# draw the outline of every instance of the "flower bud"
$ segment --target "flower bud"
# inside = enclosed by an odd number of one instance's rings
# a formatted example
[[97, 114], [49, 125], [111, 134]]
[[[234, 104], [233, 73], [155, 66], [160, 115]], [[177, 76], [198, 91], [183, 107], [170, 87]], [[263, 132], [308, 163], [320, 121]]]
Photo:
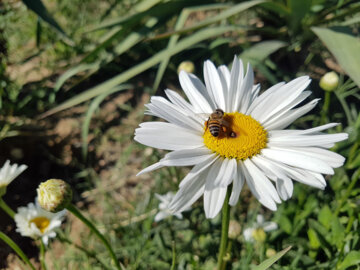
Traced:
[[178, 72], [179, 74], [181, 70], [183, 70], [188, 73], [193, 73], [195, 71], [195, 67], [193, 63], [194, 62], [188, 61], [184, 61], [180, 63], [178, 67]]
[[39, 205], [44, 209], [50, 212], [58, 212], [62, 210], [71, 202], [72, 198], [72, 191], [71, 187], [67, 183], [62, 180], [58, 179], [50, 179], [40, 184], [37, 190], [38, 198]]
[[331, 72], [329, 72], [322, 76], [322, 77], [319, 84], [322, 89], [326, 91], [333, 91], [337, 88], [339, 81], [339, 76], [333, 71]]
[[228, 236], [229, 238], [234, 240], [235, 239], [240, 235], [241, 231], [241, 227], [239, 223], [238, 222], [234, 220], [230, 220], [229, 225], [229, 231]]

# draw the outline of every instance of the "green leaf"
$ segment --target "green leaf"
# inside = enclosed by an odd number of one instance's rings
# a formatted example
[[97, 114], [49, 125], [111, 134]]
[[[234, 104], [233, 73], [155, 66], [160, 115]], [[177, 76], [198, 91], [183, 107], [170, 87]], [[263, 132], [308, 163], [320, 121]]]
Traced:
[[128, 80], [159, 63], [166, 57], [174, 55], [202, 41], [212, 37], [217, 36], [230, 31], [236, 31], [238, 27], [230, 26], [220, 26], [218, 27], [208, 28], [199, 31], [192, 35], [188, 37], [183, 39], [179, 42], [173, 48], [169, 49], [165, 49], [146, 60], [124, 72], [82, 93], [76, 96], [54, 108], [44, 113], [41, 117], [45, 117], [55, 113], [72, 107], [101, 94], [118, 85]]
[[292, 248], [292, 246], [290, 246], [279, 252], [270, 258], [266, 260], [259, 265], [251, 268], [253, 269], [251, 270], [265, 270], [269, 268], [276, 262]]
[[337, 269], [340, 270], [346, 269], [351, 266], [359, 265], [360, 263], [360, 251], [350, 251], [346, 256], [344, 259], [339, 265]]
[[333, 217], [332, 212], [328, 206], [326, 204], [320, 211], [319, 213], [318, 220], [325, 228], [329, 230], [331, 225], [331, 221]]
[[345, 229], [341, 223], [338, 217], [334, 217], [332, 220], [331, 225], [331, 232], [332, 238], [331, 236], [332, 242], [332, 243], [336, 245], [339, 248], [343, 242], [345, 237]]
[[279, 222], [278, 222], [281, 229], [287, 233], [287, 234], [291, 234], [292, 230], [292, 225], [289, 219], [284, 215], [283, 214], [280, 218]]
[[342, 27], [326, 28], [312, 27], [312, 29], [315, 33], [322, 41], [328, 48], [342, 68], [360, 88], [360, 78], [359, 74], [360, 68], [360, 39], [356, 37], [351, 34], [350, 28]]
[[301, 25], [303, 20], [306, 16], [306, 14], [310, 12], [312, 0], [301, 0], [303, 1], [295, 0], [291, 0], [287, 2], [289, 3], [289, 7], [291, 11], [288, 17], [289, 22], [291, 31], [296, 33], [297, 32], [301, 29]]
[[245, 64], [249, 62], [254, 66], [265, 60], [267, 57], [279, 49], [287, 45], [285, 42], [276, 40], [272, 40], [270, 41], [266, 41], [260, 42], [254, 45], [248, 49], [241, 53], [239, 57], [243, 60]]
[[71, 46], [73, 46], [74, 42], [69, 38], [65, 32], [60, 26], [57, 22], [50, 14], [44, 5], [41, 0], [22, 0], [25, 5], [39, 16], [41, 19], [47, 23], [61, 35], [66, 43]]
[[307, 232], [309, 240], [310, 247], [313, 249], [318, 249], [321, 245], [320, 241], [317, 235], [316, 231], [311, 228], [309, 228]]

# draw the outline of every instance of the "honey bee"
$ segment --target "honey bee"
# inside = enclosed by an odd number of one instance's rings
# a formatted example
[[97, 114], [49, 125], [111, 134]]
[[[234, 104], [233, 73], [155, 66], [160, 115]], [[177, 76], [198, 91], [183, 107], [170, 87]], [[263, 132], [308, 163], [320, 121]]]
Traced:
[[221, 133], [227, 135], [231, 137], [236, 137], [236, 133], [232, 131], [231, 131], [229, 123], [224, 119], [224, 111], [221, 109], [217, 109], [212, 113], [211, 113], [207, 121], [206, 122], [206, 129], [209, 128], [210, 134], [214, 137], [218, 137]]

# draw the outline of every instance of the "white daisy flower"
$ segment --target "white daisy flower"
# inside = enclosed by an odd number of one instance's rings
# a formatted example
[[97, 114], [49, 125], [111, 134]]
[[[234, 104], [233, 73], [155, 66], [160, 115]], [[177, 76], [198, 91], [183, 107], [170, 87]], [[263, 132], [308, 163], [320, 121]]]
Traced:
[[27, 165], [22, 165], [18, 166], [18, 164], [16, 164], [10, 165], [10, 161], [8, 159], [0, 170], [0, 189], [1, 187], [5, 187], [8, 185], [18, 176], [25, 170], [27, 169]]
[[[160, 200], [159, 207], [159, 211], [156, 215], [154, 220], [156, 221], [154, 222], [158, 222], [161, 220], [173, 215], [180, 219], [182, 219], [183, 215], [179, 212], [175, 213], [170, 210], [169, 207], [170, 204], [175, 195], [173, 192], [169, 192], [163, 195], [162, 195], [155, 193], [156, 198]], [[187, 207], [189, 208], [183, 210], [182, 212], [189, 210], [190, 210], [190, 207]]]
[[[347, 139], [347, 133], [325, 134], [321, 132], [338, 124], [332, 123], [305, 130], [283, 130], [293, 122], [316, 106], [318, 99], [301, 106], [297, 106], [310, 95], [311, 91], [304, 91], [310, 83], [309, 77], [303, 76], [286, 83], [282, 82], [259, 94], [260, 86], [254, 85], [254, 76], [252, 68], [248, 65], [246, 75], [242, 62], [235, 56], [231, 71], [225, 66], [215, 67], [211, 61], [206, 61], [204, 65], [205, 86], [196, 76], [182, 71], [179, 75], [180, 83], [189, 101], [184, 100], [180, 95], [171, 90], [164, 90], [169, 100], [162, 97], [152, 97], [150, 103], [146, 105], [148, 114], [162, 118], [168, 122], [151, 122], [141, 123], [139, 128], [135, 130], [135, 140], [148, 146], [172, 151], [158, 162], [143, 170], [139, 174], [151, 171], [166, 166], [194, 166], [180, 184], [180, 188], [169, 207], [174, 212], [181, 212], [204, 194], [204, 206], [206, 217], [213, 218], [218, 214], [223, 205], [228, 185], [233, 184], [229, 205], [236, 205], [245, 180], [253, 195], [265, 206], [275, 212], [278, 203], [291, 197], [293, 190], [293, 180], [324, 190], [326, 183], [322, 174], [334, 174], [333, 168], [342, 166], [345, 160], [341, 155], [327, 150], [337, 142]], [[217, 109], [221, 109], [224, 113], [222, 122], [218, 123], [218, 136], [214, 137], [214, 124], [208, 127], [207, 116]]]
[[56, 235], [55, 229], [61, 226], [61, 223], [66, 213], [66, 210], [61, 211], [56, 213], [55, 214], [44, 210], [40, 206], [33, 203], [29, 203], [26, 207], [19, 207], [14, 217], [15, 222], [17, 227], [16, 231], [20, 233], [22, 236], [26, 236], [35, 239], [41, 238], [44, 244], [47, 245], [49, 238], [54, 238]]
[[275, 231], [278, 227], [277, 223], [273, 222], [265, 222], [264, 219], [263, 215], [257, 215], [256, 223], [251, 227], [250, 228], [246, 228], [243, 233], [245, 241], [250, 242], [258, 241], [262, 242], [265, 240], [266, 236], [265, 232]]

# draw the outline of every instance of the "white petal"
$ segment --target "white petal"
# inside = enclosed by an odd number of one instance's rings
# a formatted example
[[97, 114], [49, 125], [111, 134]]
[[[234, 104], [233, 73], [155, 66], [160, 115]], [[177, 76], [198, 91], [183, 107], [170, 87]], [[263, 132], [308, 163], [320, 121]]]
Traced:
[[137, 174], [137, 176], [160, 168], [166, 166], [190, 166], [207, 161], [215, 155], [206, 147], [200, 147], [202, 148], [176, 150], [165, 155], [165, 157], [158, 162], [144, 169]]
[[277, 174], [273, 172], [273, 169], [269, 163], [265, 162], [264, 161], [261, 157], [262, 156], [258, 156], [260, 155], [252, 157], [252, 159], [253, 163], [261, 170], [262, 170], [265, 175], [270, 179], [274, 181], [278, 178], [278, 176]]
[[230, 104], [229, 103], [229, 96], [230, 78], [230, 73], [228, 69], [225, 65], [221, 65], [217, 70], [221, 81], [222, 86], [224, 90], [223, 92], [225, 103], [223, 110], [225, 111], [229, 111]]
[[[256, 115], [260, 114], [261, 116], [262, 112], [266, 109], [266, 104], [268, 101], [269, 97], [275, 93], [285, 84], [284, 82], [280, 82], [262, 93], [259, 97], [255, 98], [255, 99], [250, 106], [247, 111], [247, 114], [253, 116], [255, 112]], [[257, 111], [260, 110], [259, 112]]]
[[174, 150], [189, 149], [201, 147], [204, 145], [202, 136], [188, 130], [169, 123], [159, 122], [147, 122], [141, 124], [139, 128], [135, 130], [135, 135], [134, 140], [151, 147], [168, 150]]
[[164, 98], [162, 97], [157, 97], [155, 96], [151, 98], [151, 103], [144, 105], [149, 109], [149, 114], [162, 118], [169, 122], [177, 125], [191, 130], [195, 130], [199, 132], [203, 132], [203, 123], [201, 118], [197, 118], [194, 112], [186, 110], [180, 107], [173, 104]]
[[276, 137], [280, 136], [281, 137], [287, 135], [297, 135], [316, 134], [323, 134], [319, 131], [322, 131], [336, 126], [340, 124], [338, 123], [331, 123], [309, 129], [301, 130], [274, 130], [268, 131], [269, 137]]
[[[255, 109], [252, 114], [256, 119], [262, 123], [270, 117], [274, 116], [278, 112], [284, 108], [289, 106], [288, 105], [293, 103], [293, 102], [309, 84], [311, 81], [308, 76], [304, 76], [295, 79], [285, 85], [268, 98], [265, 109], [257, 110]], [[291, 106], [294, 106], [301, 101], [299, 101]]]
[[287, 146], [301, 147], [310, 146], [318, 146], [324, 144], [329, 144], [345, 140], [349, 137], [347, 133], [337, 133], [335, 134], [313, 135], [290, 135], [284, 136], [270, 137], [269, 140], [268, 146], [278, 146], [278, 147], [282, 146], [286, 147]]
[[254, 230], [256, 229], [252, 228], [246, 228], [243, 233], [245, 241], [249, 242], [253, 242], [254, 241], [253, 236]]
[[281, 199], [285, 201], [292, 197], [293, 189], [293, 183], [291, 179], [286, 177], [281, 179], [279, 177], [276, 181], [276, 188]]
[[[259, 201], [262, 204], [266, 207], [273, 211], [275, 211], [277, 208], [276, 204], [265, 188], [261, 184], [260, 182], [265, 182], [257, 179], [254, 179], [252, 175], [251, 175], [248, 170], [246, 165], [245, 167], [245, 162], [239, 162], [240, 166], [241, 166], [247, 183], [249, 188], [253, 194]], [[250, 159], [245, 160], [246, 161]]]
[[233, 179], [234, 175], [234, 172], [236, 168], [236, 161], [235, 159], [219, 158], [212, 166], [210, 169], [206, 182], [205, 186], [205, 190], [211, 190], [218, 187], [226, 187], [230, 184]]
[[174, 151], [167, 154], [165, 156], [162, 163], [166, 165], [167, 166], [188, 166], [195, 165], [209, 159], [209, 157], [214, 155], [211, 150], [205, 147], [200, 147], [202, 148], [191, 149], [187, 149]]
[[275, 181], [276, 184], [276, 188], [279, 195], [282, 200], [286, 200], [290, 198], [292, 196], [293, 190], [293, 184], [291, 180], [281, 168], [274, 166], [266, 159], [259, 155], [253, 157], [252, 160], [259, 168], [259, 169], [263, 170], [266, 175], [271, 179]]
[[319, 159], [308, 156], [298, 153], [288, 151], [269, 148], [261, 150], [262, 155], [272, 160], [286, 164], [292, 166], [308, 170], [315, 172], [327, 174], [334, 174], [333, 169], [327, 164]]
[[187, 181], [180, 189], [176, 194], [171, 202], [168, 209], [174, 213], [178, 213], [183, 211], [189, 207], [191, 205], [204, 193], [204, 189], [205, 179], [204, 175], [200, 174], [193, 178], [192, 181]]
[[[345, 158], [342, 156], [334, 152], [325, 149], [314, 147], [286, 147], [285, 150], [292, 152], [294, 152], [313, 157], [319, 159], [323, 161], [329, 165], [334, 168], [338, 168], [344, 164]], [[284, 148], [278, 147], [279, 148], [271, 147], [272, 149], [276, 149], [280, 150]]]
[[275, 112], [276, 111], [270, 112], [272, 113], [265, 112], [258, 121], [263, 125], [270, 125], [278, 121], [286, 115], [287, 115], [289, 111], [306, 99], [307, 97], [311, 95], [311, 91], [304, 91], [296, 98], [290, 103], [286, 106], [280, 110]]
[[276, 190], [269, 179], [257, 168], [251, 160], [252, 159], [248, 159], [244, 161], [244, 165], [245, 165], [249, 173], [256, 182], [256, 185], [266, 191], [275, 202], [280, 203], [281, 203], [281, 201], [276, 191]]
[[230, 78], [229, 97], [229, 101], [228, 99], [229, 105], [229, 112], [234, 112], [238, 107], [240, 103], [240, 99], [242, 94], [240, 91], [241, 83], [243, 81], [244, 73], [244, 68], [242, 62], [235, 55], [231, 70]]
[[229, 204], [233, 206], [237, 204], [243, 185], [245, 181], [245, 178], [240, 165], [239, 165], [237, 161], [237, 167], [234, 173], [234, 177], [232, 191], [229, 201]]
[[205, 214], [207, 218], [214, 218], [220, 211], [223, 205], [227, 190], [227, 186], [223, 188], [218, 188], [211, 190], [205, 190], [204, 195], [204, 206]]
[[299, 108], [289, 111], [287, 115], [281, 118], [277, 121], [271, 124], [265, 124], [264, 127], [267, 130], [282, 129], [286, 127], [296, 120], [297, 119], [311, 110], [316, 106], [319, 100], [320, 99], [316, 99]]
[[254, 73], [252, 67], [250, 63], [248, 63], [247, 68], [247, 72], [245, 76], [244, 80], [241, 86], [241, 91], [243, 94], [240, 107], [238, 107], [238, 111], [245, 114], [250, 106], [251, 105], [250, 103], [252, 96], [252, 92], [254, 81]]
[[[261, 84], [256, 84], [258, 85], [254, 85], [252, 91], [251, 96], [251, 100], [250, 105], [251, 105], [258, 96], [261, 88], [260, 85]], [[247, 112], [244, 114], [248, 114]], [[249, 106], [248, 111], [250, 107], [250, 106]]]
[[181, 86], [187, 96], [189, 100], [196, 110], [195, 112], [199, 113], [202, 112], [211, 112], [213, 111], [215, 106], [211, 103], [213, 103], [208, 95], [204, 86], [199, 79], [194, 76], [192, 76], [183, 71], [181, 71], [179, 75], [179, 78]]
[[216, 68], [212, 62], [208, 60], [204, 62], [204, 74], [205, 84], [210, 96], [212, 97], [216, 104], [217, 108], [220, 108], [224, 110], [225, 107], [224, 90], [221, 83], [219, 75]]
[[266, 222], [263, 224], [263, 228], [265, 232], [268, 232], [276, 230], [278, 227], [277, 223], [273, 222]]
[[164, 167], [164, 165], [160, 162], [156, 162], [158, 163], [155, 163], [145, 168], [136, 174], [136, 176], [143, 175], [141, 174], [147, 173], [154, 170]]
[[165, 92], [170, 101], [174, 104], [188, 111], [194, 111], [195, 113], [195, 108], [190, 104], [182, 97], [176, 92], [172, 90], [168, 89], [166, 89]]
[[324, 189], [326, 185], [327, 184], [322, 181], [318, 179], [320, 178], [313, 176], [314, 173], [309, 171], [289, 166], [282, 163], [277, 162], [267, 158], [267, 162], [271, 163], [274, 166], [286, 172], [287, 175], [292, 179], [307, 185], [315, 187], [320, 189]]
[[[206, 160], [194, 166], [191, 170], [185, 177], [181, 182], [179, 186], [181, 189], [185, 184], [186, 186], [189, 181], [193, 181], [193, 179], [197, 177], [204, 172], [207, 171], [208, 168], [210, 166], [220, 157], [215, 154], [211, 155], [213, 156], [208, 156], [210, 157]], [[207, 174], [209, 172], [206, 172], [206, 173]]]
[[154, 219], [155, 222], [159, 222], [160, 220], [164, 219], [169, 216], [170, 216], [170, 214], [163, 211], [159, 211], [161, 212], [158, 212]]
[[263, 215], [259, 214], [258, 216], [257, 214], [256, 221], [258, 225], [262, 226], [263, 222], [264, 224], [264, 220], [265, 220]]

